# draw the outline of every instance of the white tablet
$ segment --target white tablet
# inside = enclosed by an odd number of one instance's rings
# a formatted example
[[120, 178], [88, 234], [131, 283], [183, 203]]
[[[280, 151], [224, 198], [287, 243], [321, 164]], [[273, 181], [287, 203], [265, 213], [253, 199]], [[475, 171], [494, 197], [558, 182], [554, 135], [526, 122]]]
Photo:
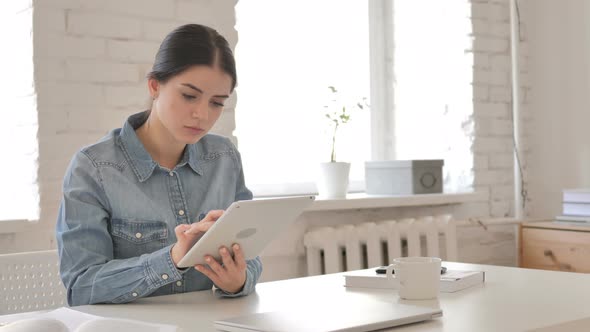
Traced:
[[234, 243], [239, 244], [244, 254], [246, 260], [253, 259], [260, 254], [265, 247], [294, 221], [315, 200], [315, 196], [300, 196], [294, 197], [239, 201], [232, 203], [223, 214], [211, 227], [193, 246], [181, 260], [178, 264], [179, 267], [191, 267], [197, 264], [205, 264], [204, 256], [209, 255], [220, 261], [219, 248], [223, 246], [227, 247], [233, 256], [232, 247]]

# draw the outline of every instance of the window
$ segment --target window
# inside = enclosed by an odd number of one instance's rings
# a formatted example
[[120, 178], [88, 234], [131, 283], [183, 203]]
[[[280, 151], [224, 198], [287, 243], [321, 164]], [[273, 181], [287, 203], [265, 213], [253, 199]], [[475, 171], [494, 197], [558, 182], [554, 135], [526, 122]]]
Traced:
[[[236, 135], [243, 160], [248, 186], [258, 196], [317, 192], [314, 184], [320, 162], [330, 161], [329, 128], [323, 114], [329, 93], [328, 86], [335, 86], [343, 95], [355, 100], [369, 97], [369, 77], [368, 10], [365, 1], [312, 0], [290, 1], [257, 0], [253, 1], [240, 1], [236, 6], [237, 28], [239, 36], [236, 52], [238, 71], [238, 105], [236, 111]], [[352, 189], [362, 190], [364, 174], [364, 161], [370, 159], [369, 111], [354, 113], [350, 122], [341, 128], [337, 141], [337, 160], [351, 162], [351, 181]]]
[[[445, 190], [459, 190], [470, 186], [472, 165], [471, 140], [463, 126], [468, 125], [472, 111], [472, 54], [468, 53], [471, 29], [469, 0], [442, 2], [435, 0], [363, 1], [280, 1], [263, 0], [237, 2], [236, 13], [239, 39], [236, 49], [238, 72], [238, 103], [236, 111], [236, 135], [243, 160], [247, 183], [256, 196], [307, 193], [316, 192], [314, 181], [319, 163], [329, 159], [329, 135], [322, 111], [327, 99], [328, 86], [333, 85], [352, 100], [369, 97], [370, 112], [357, 112], [338, 136], [337, 160], [351, 162], [351, 191], [362, 191], [364, 186], [364, 162], [373, 159], [445, 159]], [[369, 40], [386, 46], [378, 50]]]
[[0, 92], [3, 102], [2, 109], [3, 115], [0, 124], [0, 151], [2, 151], [2, 163], [0, 163], [0, 202], [5, 203], [0, 210], [0, 220], [39, 220], [39, 190], [37, 182], [37, 163], [38, 155], [37, 132], [37, 111], [33, 75], [32, 13], [31, 1], [7, 1], [1, 3], [0, 19], [7, 28], [0, 30], [0, 40], [11, 47], [4, 49], [0, 56], [3, 64], [3, 80], [0, 80]]
[[395, 154], [397, 159], [444, 159], [445, 189], [454, 191], [468, 189], [473, 183], [472, 169], [473, 161], [470, 136], [473, 107], [472, 97], [473, 53], [466, 51], [471, 49], [471, 9], [470, 2], [465, 0], [453, 1], [427, 0], [399, 0], [394, 2], [393, 16], [394, 32], [394, 61], [395, 139]]

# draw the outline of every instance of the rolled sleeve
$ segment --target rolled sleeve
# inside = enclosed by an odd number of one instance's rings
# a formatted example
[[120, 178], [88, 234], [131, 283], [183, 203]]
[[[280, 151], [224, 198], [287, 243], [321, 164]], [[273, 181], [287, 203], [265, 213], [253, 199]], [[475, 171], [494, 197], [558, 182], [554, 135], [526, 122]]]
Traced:
[[170, 251], [172, 244], [164, 249], [151, 254], [147, 260], [147, 274], [152, 281], [153, 285], [157, 288], [182, 279], [182, 271], [176, 268], [171, 257]]
[[216, 295], [219, 297], [239, 297], [247, 295], [253, 293], [258, 280], [262, 272], [262, 263], [260, 257], [256, 257], [255, 259], [249, 260], [247, 262], [246, 276], [246, 280], [242, 290], [236, 293], [230, 293], [218, 288], [216, 290]]
[[253, 193], [246, 187], [245, 182], [245, 178], [242, 164], [241, 159], [241, 155], [236, 149], [236, 155], [235, 153], [238, 174], [237, 177], [236, 190], [235, 201], [242, 200], [249, 200], [253, 199]]

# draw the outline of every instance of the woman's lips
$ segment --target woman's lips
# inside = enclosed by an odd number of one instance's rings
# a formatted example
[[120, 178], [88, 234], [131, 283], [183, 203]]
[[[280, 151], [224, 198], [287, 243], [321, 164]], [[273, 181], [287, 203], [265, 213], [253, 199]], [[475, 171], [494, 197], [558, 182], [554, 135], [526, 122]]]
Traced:
[[198, 135], [203, 133], [204, 131], [204, 129], [198, 127], [194, 127], [186, 126], [184, 128], [192, 134], [194, 135]]

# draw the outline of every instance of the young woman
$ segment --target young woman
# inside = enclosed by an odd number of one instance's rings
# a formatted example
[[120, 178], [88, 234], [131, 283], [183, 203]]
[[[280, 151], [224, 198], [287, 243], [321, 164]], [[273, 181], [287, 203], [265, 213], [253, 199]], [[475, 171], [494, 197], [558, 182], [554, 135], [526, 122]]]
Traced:
[[232, 143], [226, 138], [208, 133], [220, 116], [226, 102], [236, 85], [235, 60], [226, 39], [209, 27], [191, 24], [177, 28], [164, 39], [156, 56], [153, 70], [149, 73], [147, 86], [153, 101], [150, 110], [130, 116], [120, 129], [116, 129], [95, 144], [84, 148], [75, 155], [64, 177], [63, 196], [57, 222], [57, 237], [60, 259], [60, 271], [70, 305], [101, 303], [125, 303], [142, 297], [211, 289], [214, 283], [220, 296], [234, 297], [252, 293], [262, 270], [260, 258], [246, 261], [237, 244], [232, 248], [236, 254], [232, 257], [225, 248], [220, 248], [221, 262], [207, 256], [207, 266], [198, 265], [194, 268], [180, 269], [176, 265], [192, 245], [221, 215], [233, 201], [253, 198], [245, 185], [240, 155]]

